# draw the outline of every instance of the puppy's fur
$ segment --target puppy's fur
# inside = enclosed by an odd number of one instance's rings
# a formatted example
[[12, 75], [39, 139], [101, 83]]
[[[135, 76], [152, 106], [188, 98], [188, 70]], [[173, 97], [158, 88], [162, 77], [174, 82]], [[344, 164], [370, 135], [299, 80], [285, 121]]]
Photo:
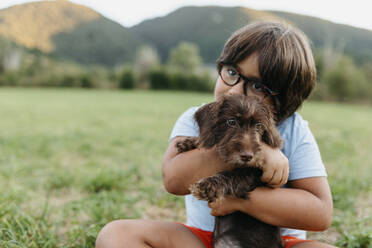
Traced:
[[[261, 167], [263, 156], [261, 150], [262, 141], [274, 148], [282, 146], [282, 140], [275, 126], [273, 111], [269, 99], [252, 96], [235, 95], [225, 97], [221, 100], [204, 105], [195, 113], [194, 117], [199, 127], [199, 137], [189, 137], [176, 144], [179, 153], [200, 147], [217, 149], [218, 153], [228, 166], [225, 171], [203, 179], [190, 186], [191, 193], [199, 199], [211, 202], [229, 196], [248, 199], [250, 191], [264, 184], [259, 180], [262, 173]], [[213, 244], [214, 248], [231, 247], [270, 248], [279, 248], [283, 247], [278, 227], [264, 223], [242, 212], [236, 212], [228, 215], [216, 217], [213, 235]]]

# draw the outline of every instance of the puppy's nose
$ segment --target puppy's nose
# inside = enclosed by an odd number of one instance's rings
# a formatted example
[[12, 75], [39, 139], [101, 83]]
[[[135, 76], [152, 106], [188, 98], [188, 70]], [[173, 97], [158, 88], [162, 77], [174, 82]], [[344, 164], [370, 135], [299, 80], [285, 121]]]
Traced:
[[242, 153], [240, 156], [241, 160], [244, 162], [249, 162], [251, 161], [253, 157], [253, 153], [251, 152], [247, 153]]

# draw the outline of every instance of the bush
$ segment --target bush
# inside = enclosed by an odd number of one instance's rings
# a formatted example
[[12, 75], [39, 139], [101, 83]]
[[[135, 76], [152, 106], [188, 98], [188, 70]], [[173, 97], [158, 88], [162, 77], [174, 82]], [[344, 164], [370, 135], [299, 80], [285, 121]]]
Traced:
[[158, 67], [153, 69], [149, 72], [148, 78], [149, 76], [150, 88], [153, 89], [170, 89], [172, 88], [170, 75], [169, 74], [164, 67]]
[[199, 91], [204, 92], [213, 90], [213, 82], [208, 74], [196, 75], [198, 74], [190, 74], [177, 71], [171, 72], [165, 68], [158, 67], [158, 68], [152, 70], [149, 74], [150, 85], [152, 89], [161, 89], [180, 90]]
[[21, 78], [18, 74], [17, 72], [9, 71], [11, 72], [6, 72], [0, 75], [0, 86], [15, 86], [19, 85], [20, 80]]
[[133, 71], [129, 68], [125, 68], [122, 73], [120, 77], [119, 78], [119, 88], [122, 89], [133, 89], [135, 86], [135, 79]]
[[181, 90], [199, 91], [203, 92], [212, 91], [213, 87], [213, 83], [209, 76], [205, 74], [206, 75], [196, 75], [191, 74], [191, 75], [178, 72], [172, 75], [172, 77], [171, 84], [174, 89]]
[[91, 78], [87, 75], [84, 75], [80, 76], [80, 86], [83, 88], [93, 88], [94, 86]]
[[79, 85], [79, 81], [77, 77], [72, 75], [64, 75], [60, 80], [60, 82], [58, 84], [59, 86], [64, 87], [78, 87]]
[[346, 56], [340, 56], [333, 64], [327, 67], [323, 66], [320, 61], [318, 66], [320, 71], [318, 71], [319, 81], [320, 81], [313, 95], [313, 98], [323, 100], [328, 98], [340, 101], [361, 100], [366, 99], [370, 99], [371, 94], [372, 90], [372, 86], [368, 83], [366, 69], [364, 71], [357, 66], [350, 57]]

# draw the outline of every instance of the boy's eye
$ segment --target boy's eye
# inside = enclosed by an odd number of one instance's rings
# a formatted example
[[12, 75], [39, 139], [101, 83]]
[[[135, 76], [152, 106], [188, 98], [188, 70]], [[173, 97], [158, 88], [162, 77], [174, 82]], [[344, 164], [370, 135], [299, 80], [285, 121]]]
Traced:
[[237, 71], [231, 68], [229, 68], [227, 72], [228, 72], [229, 75], [234, 77], [238, 75]]
[[258, 82], [254, 82], [252, 85], [252, 86], [255, 90], [262, 91], [264, 90], [264, 88], [262, 84]]
[[233, 127], [237, 125], [237, 120], [234, 118], [230, 118], [229, 120], [228, 118], [226, 122], [228, 126]]

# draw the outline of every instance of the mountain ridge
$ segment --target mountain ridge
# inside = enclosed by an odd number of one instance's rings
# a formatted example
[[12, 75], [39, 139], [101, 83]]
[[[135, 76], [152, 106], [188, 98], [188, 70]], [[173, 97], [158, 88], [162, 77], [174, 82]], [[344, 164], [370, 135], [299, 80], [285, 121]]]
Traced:
[[170, 50], [182, 41], [189, 41], [198, 45], [204, 62], [209, 63], [214, 63], [228, 37], [237, 29], [253, 21], [263, 20], [286, 21], [298, 27], [306, 33], [311, 40], [315, 50], [330, 48], [339, 51], [351, 56], [359, 63], [372, 62], [372, 31], [347, 25], [335, 23], [321, 18], [280, 11], [264, 11], [241, 7], [203, 6], [186, 6], [175, 10], [166, 15], [145, 20], [140, 23], [129, 28], [123, 26], [105, 17], [101, 14], [83, 5], [76, 4], [66, 0], [59, 0], [55, 1], [42, 1], [20, 4], [0, 10], [0, 35], [22, 46], [32, 49], [37, 49], [44, 53], [60, 58], [72, 60], [84, 64], [101, 64], [109, 66], [113, 66], [123, 63], [133, 62], [136, 50], [142, 45], [147, 44], [157, 49], [163, 62], [167, 58]]
[[[217, 52], [212, 56], [208, 51], [211, 45], [215, 50], [220, 52], [226, 39], [230, 36], [232, 32], [252, 21], [268, 20], [279, 21], [285, 21], [301, 29], [310, 39], [315, 50], [320, 50], [325, 48], [332, 49], [336, 52], [341, 52], [352, 57], [359, 63], [372, 62], [372, 31], [348, 25], [335, 23], [331, 21], [316, 17], [281, 11], [263, 11], [240, 7], [231, 7], [209, 6], [204, 7], [186, 6], [176, 10], [165, 16], [146, 20], [130, 28], [135, 33], [154, 44], [163, 59], [168, 56], [165, 47], [169, 46], [173, 47], [182, 40], [175, 37], [169, 37], [165, 36], [159, 41], [157, 33], [166, 31], [173, 32], [172, 25], [177, 27], [175, 31], [182, 34], [190, 34], [188, 38], [182, 37], [188, 41], [196, 43], [199, 47], [203, 58], [209, 63], [213, 63], [217, 57]], [[194, 14], [190, 25], [196, 25], [194, 20], [201, 20], [200, 16], [195, 17], [202, 9], [212, 12], [219, 13], [223, 10], [224, 22], [221, 27], [215, 27], [210, 23], [209, 30], [205, 32], [208, 36], [212, 37], [207, 44], [203, 40], [196, 37], [199, 34], [192, 34], [188, 28], [183, 28], [184, 22], [176, 22], [175, 13], [181, 16], [187, 16], [186, 12]], [[204, 15], [203, 23], [199, 25], [199, 30], [209, 20], [208, 15]], [[166, 25], [169, 21], [171, 25]]]

